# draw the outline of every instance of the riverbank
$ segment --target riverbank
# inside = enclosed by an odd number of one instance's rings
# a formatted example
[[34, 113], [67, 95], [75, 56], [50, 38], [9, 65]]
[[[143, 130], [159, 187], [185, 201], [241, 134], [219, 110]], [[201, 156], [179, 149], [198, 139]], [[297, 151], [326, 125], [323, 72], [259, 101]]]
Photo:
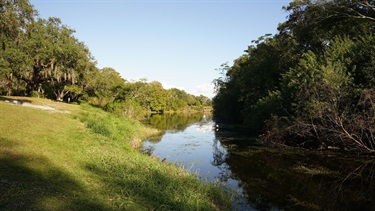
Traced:
[[[0, 210], [11, 210], [155, 210], [161, 209], [168, 210], [228, 210], [231, 203], [229, 197], [220, 187], [213, 184], [206, 184], [198, 180], [197, 176], [178, 168], [173, 164], [163, 163], [137, 151], [131, 145], [156, 132], [155, 129], [147, 128], [138, 122], [128, 119], [118, 118], [97, 108], [86, 105], [74, 105], [34, 98], [3, 98], [0, 102], [0, 184]], [[29, 104], [34, 106], [26, 106], [10, 102], [10, 100]], [[52, 109], [43, 109], [39, 106]]]

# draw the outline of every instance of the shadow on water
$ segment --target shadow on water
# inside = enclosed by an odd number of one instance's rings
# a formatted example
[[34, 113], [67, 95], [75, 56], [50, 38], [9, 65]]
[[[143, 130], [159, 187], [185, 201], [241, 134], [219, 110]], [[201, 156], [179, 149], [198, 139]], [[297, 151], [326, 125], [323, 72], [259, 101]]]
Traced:
[[[10, 140], [0, 139], [0, 210], [76, 210], [78, 207], [85, 210], [107, 210], [100, 204], [96, 203], [97, 199], [87, 198], [83, 189], [77, 182], [66, 173], [53, 166], [49, 161], [42, 157], [30, 156], [17, 154], [15, 148], [16, 144]], [[37, 170], [33, 169], [29, 166], [39, 169]]]
[[220, 179], [225, 181], [230, 178], [240, 181], [239, 185], [243, 190], [244, 197], [253, 208], [261, 210], [278, 209], [297, 210], [373, 210], [375, 206], [375, 158], [371, 157], [349, 156], [351, 155], [328, 152], [314, 152], [297, 149], [277, 148], [269, 148], [251, 145], [233, 147], [233, 142], [235, 138], [228, 141], [228, 136], [221, 133], [216, 133], [216, 139], [221, 142], [225, 149], [219, 148], [213, 151], [213, 165], [220, 167]]

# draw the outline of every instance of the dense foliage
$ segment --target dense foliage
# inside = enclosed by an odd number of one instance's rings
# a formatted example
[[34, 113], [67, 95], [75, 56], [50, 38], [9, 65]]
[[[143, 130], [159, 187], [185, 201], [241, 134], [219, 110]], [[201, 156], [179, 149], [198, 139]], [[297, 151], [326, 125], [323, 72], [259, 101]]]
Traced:
[[61, 101], [74, 102], [84, 100], [120, 115], [132, 117], [140, 117], [145, 112], [159, 112], [193, 109], [201, 109], [205, 106], [211, 106], [211, 99], [204, 96], [195, 96], [178, 89], [164, 89], [160, 83], [155, 81], [149, 83], [145, 80], [130, 82], [123, 79], [118, 72], [111, 68], [98, 69], [94, 59], [89, 50], [84, 44], [74, 37], [74, 30], [65, 25], [57, 18], [42, 19], [38, 16], [37, 12], [27, 0], [9, 0], [5, 2], [0, 1], [0, 95], [38, 96]]
[[310, 148], [337, 148], [346, 150], [375, 151], [375, 5], [374, 1], [356, 0], [350, 1], [344, 0], [295, 0], [283, 9], [289, 13], [287, 20], [278, 26], [278, 33], [274, 35], [266, 35], [253, 42], [253, 45], [248, 47], [245, 54], [239, 57], [231, 67], [225, 64], [221, 68], [223, 76], [215, 80], [217, 94], [214, 99], [214, 113], [225, 120], [244, 124], [252, 132], [261, 134], [262, 140], [270, 142]]

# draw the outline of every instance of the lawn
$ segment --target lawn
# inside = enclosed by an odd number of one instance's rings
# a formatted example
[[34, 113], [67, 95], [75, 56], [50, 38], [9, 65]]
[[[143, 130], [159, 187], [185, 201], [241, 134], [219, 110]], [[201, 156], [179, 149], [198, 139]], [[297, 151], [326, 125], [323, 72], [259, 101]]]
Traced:
[[136, 121], [124, 118], [119, 118], [103, 111], [85, 104], [81, 105], [75, 105], [34, 98], [16, 98], [23, 101], [23, 106], [6, 102], [15, 99], [2, 97], [0, 103], [0, 210], [226, 210], [230, 209], [231, 200], [228, 194], [220, 187], [214, 184], [208, 184], [198, 180], [197, 176], [189, 173], [171, 163], [161, 163], [158, 159], [154, 159], [136, 150], [132, 146], [137, 145], [145, 137], [157, 133], [156, 129], [148, 128]]

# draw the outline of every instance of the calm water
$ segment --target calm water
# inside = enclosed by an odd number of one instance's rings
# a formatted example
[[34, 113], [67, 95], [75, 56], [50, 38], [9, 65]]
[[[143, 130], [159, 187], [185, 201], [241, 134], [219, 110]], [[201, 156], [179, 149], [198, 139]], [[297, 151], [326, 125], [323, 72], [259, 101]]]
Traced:
[[344, 210], [375, 210], [375, 158], [370, 156], [362, 156], [323, 152], [316, 152], [294, 149], [267, 148], [257, 145], [253, 138], [236, 133], [214, 129], [216, 123], [209, 117], [198, 114], [190, 116], [168, 115], [155, 115], [149, 118], [149, 124], [165, 131], [163, 136], [151, 138], [144, 142], [144, 149], [151, 154], [156, 155], [161, 159], [166, 157], [168, 162], [174, 162], [199, 175], [204, 181], [218, 181], [227, 188], [235, 192], [237, 196], [236, 205], [236, 210]]

